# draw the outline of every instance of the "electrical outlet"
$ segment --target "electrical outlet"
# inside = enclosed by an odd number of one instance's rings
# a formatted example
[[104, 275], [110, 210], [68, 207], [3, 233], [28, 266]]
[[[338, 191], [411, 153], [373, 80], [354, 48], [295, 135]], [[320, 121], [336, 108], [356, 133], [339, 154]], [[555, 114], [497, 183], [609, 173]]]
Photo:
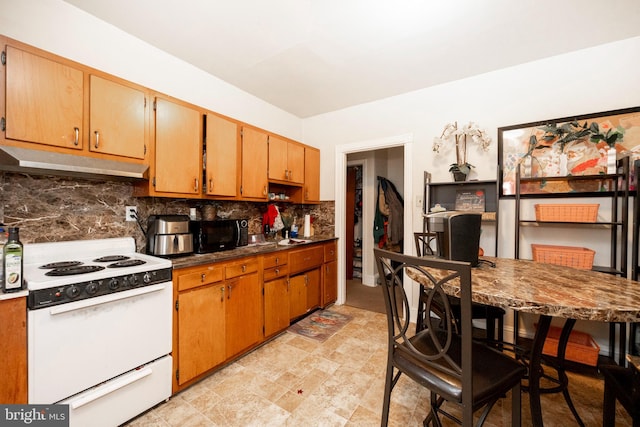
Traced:
[[126, 206], [125, 215], [125, 220], [128, 221], [136, 221], [137, 213], [137, 207], [135, 206]]

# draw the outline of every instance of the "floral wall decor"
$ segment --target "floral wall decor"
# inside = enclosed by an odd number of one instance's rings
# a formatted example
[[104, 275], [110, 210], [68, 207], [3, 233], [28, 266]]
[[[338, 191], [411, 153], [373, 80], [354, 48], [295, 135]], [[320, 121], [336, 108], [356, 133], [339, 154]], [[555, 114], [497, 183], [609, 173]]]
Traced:
[[470, 122], [460, 128], [456, 122], [446, 124], [440, 137], [435, 137], [433, 143], [433, 152], [439, 153], [447, 148], [451, 147], [455, 150], [456, 158], [456, 162], [451, 164], [449, 170], [455, 176], [460, 173], [466, 176], [474, 166], [467, 161], [467, 142], [471, 142], [478, 145], [483, 151], [487, 151], [492, 141], [489, 135], [474, 122]]
[[[581, 175], [604, 175], [616, 173], [616, 160], [626, 156], [636, 159], [640, 157], [640, 107], [631, 108], [498, 128], [498, 155], [500, 166], [500, 187], [501, 195], [511, 196], [515, 194], [516, 169], [520, 168], [521, 178], [561, 177]], [[543, 194], [601, 191], [607, 187], [591, 188], [577, 188], [575, 182], [545, 180], [541, 184], [521, 185], [522, 194], [530, 193]]]

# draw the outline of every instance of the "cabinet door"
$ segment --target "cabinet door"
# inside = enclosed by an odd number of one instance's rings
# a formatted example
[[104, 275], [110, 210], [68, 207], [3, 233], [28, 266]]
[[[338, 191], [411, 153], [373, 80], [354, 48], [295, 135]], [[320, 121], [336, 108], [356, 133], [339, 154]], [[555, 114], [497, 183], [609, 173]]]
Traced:
[[262, 199], [267, 200], [267, 167], [268, 151], [267, 134], [248, 127], [243, 127], [242, 134], [242, 198]]
[[320, 306], [321, 300], [321, 268], [317, 268], [304, 273], [307, 277], [306, 302], [306, 311], [309, 311], [315, 308]]
[[89, 149], [93, 152], [115, 155], [139, 159], [145, 159], [145, 133], [146, 97], [144, 92], [91, 74], [90, 79], [90, 116]]
[[287, 142], [283, 139], [270, 135], [268, 143], [268, 178], [274, 180], [281, 180], [283, 181], [288, 179], [287, 150]]
[[156, 192], [195, 194], [200, 194], [202, 162], [202, 122], [200, 112], [187, 106], [169, 101], [161, 98], [157, 98], [155, 108], [155, 188]]
[[307, 276], [304, 274], [294, 276], [290, 277], [289, 296], [289, 318], [294, 319], [305, 314], [307, 310], [307, 294], [306, 290], [307, 286]]
[[226, 354], [229, 359], [262, 340], [262, 305], [261, 284], [257, 273], [253, 273], [227, 280], [226, 319]]
[[179, 304], [178, 315], [178, 354], [179, 384], [181, 385], [221, 363], [225, 360], [225, 302], [224, 293], [225, 289], [222, 284], [204, 286], [180, 293], [178, 297]]
[[81, 150], [83, 130], [83, 72], [79, 70], [11, 46], [7, 46], [6, 81], [6, 126], [5, 137], [9, 139]]
[[3, 351], [2, 362], [0, 366], [0, 402], [7, 404], [27, 404], [27, 348], [26, 325], [26, 298], [21, 297], [0, 301], [0, 338]]
[[288, 180], [297, 184], [303, 184], [305, 176], [305, 149], [302, 145], [294, 143], [289, 143], [287, 151], [287, 162], [289, 171]]
[[337, 299], [337, 261], [332, 261], [324, 264], [324, 268], [323, 275], [324, 273], [322, 284], [323, 293], [322, 298], [322, 306], [325, 307], [330, 303], [334, 303]]
[[320, 202], [320, 197], [319, 193], [320, 187], [320, 150], [310, 147], [305, 147], [304, 152], [305, 161], [304, 178], [304, 202]]
[[207, 114], [206, 119], [206, 188], [206, 194], [211, 195], [229, 197], [236, 197], [239, 193], [240, 149], [240, 142], [238, 136], [238, 124], [234, 122], [213, 114]]
[[285, 276], [278, 279], [269, 281], [264, 283], [264, 336], [268, 337], [287, 328], [290, 324], [289, 305], [288, 280]]

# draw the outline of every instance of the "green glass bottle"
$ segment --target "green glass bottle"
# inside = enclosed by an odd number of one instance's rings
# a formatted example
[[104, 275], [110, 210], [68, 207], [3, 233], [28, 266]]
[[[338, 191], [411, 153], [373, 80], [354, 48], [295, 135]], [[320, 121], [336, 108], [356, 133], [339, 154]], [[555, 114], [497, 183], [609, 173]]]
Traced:
[[11, 227], [9, 230], [9, 235], [8, 240], [4, 248], [3, 262], [4, 268], [4, 278], [2, 286], [4, 292], [13, 292], [22, 290], [24, 288], [23, 273], [23, 246], [19, 239], [19, 228], [15, 227]]

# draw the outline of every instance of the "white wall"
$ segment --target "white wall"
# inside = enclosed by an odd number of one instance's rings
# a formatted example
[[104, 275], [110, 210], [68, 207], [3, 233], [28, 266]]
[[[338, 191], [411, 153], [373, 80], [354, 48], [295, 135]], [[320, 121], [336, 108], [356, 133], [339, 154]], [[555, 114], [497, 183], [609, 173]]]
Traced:
[[[322, 147], [321, 173], [322, 179], [321, 200], [334, 200], [334, 147], [359, 141], [373, 140], [399, 134], [412, 133], [414, 140], [413, 171], [413, 188], [416, 194], [404, 194], [405, 200], [415, 200], [415, 195], [421, 195], [424, 170], [431, 171], [434, 181], [449, 181], [448, 165], [454, 161], [453, 153], [446, 155], [434, 155], [432, 148], [433, 138], [439, 135], [446, 123], [456, 120], [460, 123], [475, 121], [492, 135], [494, 141], [487, 153], [471, 149], [468, 161], [476, 166], [471, 178], [497, 179], [497, 127], [636, 106], [640, 105], [640, 81], [637, 77], [637, 70], [640, 66], [640, 37], [621, 41], [521, 65], [426, 89], [309, 118], [304, 120], [304, 138], [306, 143]], [[513, 201], [502, 201], [500, 224], [500, 256], [513, 255], [513, 215], [508, 214], [513, 210]], [[421, 229], [420, 209], [414, 208], [413, 231]]]
[[180, 60], [60, 0], [0, 0], [0, 34], [136, 83], [157, 91], [296, 140], [302, 140], [300, 119]]
[[[471, 150], [468, 159], [476, 168], [471, 178], [497, 179], [497, 127], [636, 106], [640, 106], [640, 79], [636, 76], [640, 65], [640, 36], [621, 41], [545, 59], [370, 103], [309, 118], [304, 120], [304, 139], [306, 143], [321, 147], [321, 200], [334, 200], [335, 160], [335, 147], [404, 134], [413, 134], [412, 186], [414, 194], [404, 194], [406, 205], [414, 208], [412, 230], [419, 231], [422, 227], [420, 209], [409, 202], [422, 193], [423, 170], [431, 171], [434, 181], [449, 181], [448, 165], [454, 162], [453, 154], [435, 156], [432, 150], [432, 139], [439, 135], [446, 123], [456, 120], [460, 123], [474, 121], [490, 132], [494, 142], [487, 153]], [[514, 230], [513, 201], [508, 200], [500, 202], [499, 256], [513, 257]], [[577, 329], [595, 329], [600, 343], [606, 353], [606, 332], [601, 325], [578, 325]], [[601, 246], [597, 238], [593, 241], [585, 241], [583, 246]]]

